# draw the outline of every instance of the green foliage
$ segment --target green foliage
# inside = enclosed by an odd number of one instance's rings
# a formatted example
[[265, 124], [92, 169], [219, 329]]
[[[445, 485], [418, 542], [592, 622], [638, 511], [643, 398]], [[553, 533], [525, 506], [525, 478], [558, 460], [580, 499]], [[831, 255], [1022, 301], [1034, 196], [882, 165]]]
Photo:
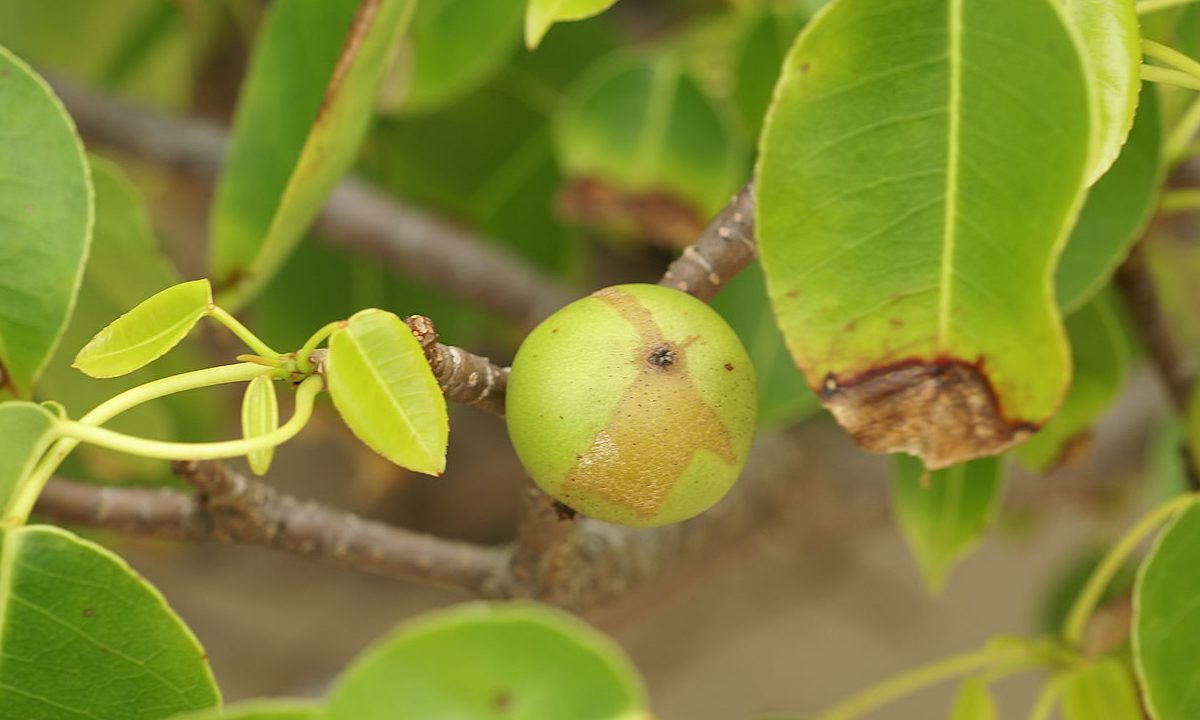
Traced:
[[[412, 0], [383, 0], [376, 6], [351, 0], [297, 0], [271, 5], [240, 96], [231, 143], [218, 186], [211, 219], [213, 230], [209, 264], [223, 302], [236, 309], [274, 275], [299, 240], [333, 186], [352, 163], [369, 120], [375, 94], [386, 71], [390, 53], [412, 10]], [[360, 17], [371, 6], [375, 11]]]
[[[939, 364], [951, 358], [981, 368], [1003, 418], [1042, 423], [1055, 411], [1069, 382], [1069, 356], [1046, 277], [1077, 211], [1091, 143], [1085, 75], [1072, 38], [1055, 9], [1040, 0], [989, 3], [931, 0], [880, 3], [869, 0], [840, 0], [808, 24], [790, 53], [761, 140], [757, 187], [759, 245], [773, 307], [795, 358], [814, 386], [833, 377], [839, 385], [901, 361]], [[926, 458], [940, 466], [1003, 448], [959, 448], [948, 458]], [[993, 34], [995, 27], [1018, 39], [1019, 52]]]
[[917, 459], [903, 455], [893, 457], [892, 495], [894, 515], [911, 549], [927, 588], [932, 592], [940, 591], [952, 566], [975, 545], [990, 523], [1000, 503], [1003, 486], [1002, 462], [995, 458], [984, 458], [946, 469], [932, 472], [926, 471]]
[[995, 702], [984, 679], [980, 677], [971, 677], [960, 683], [948, 720], [995, 720], [998, 716]]
[[214, 707], [220, 699], [202, 648], [157, 592], [113, 553], [58, 529], [43, 525], [5, 529], [0, 536], [0, 685], [11, 690], [0, 694], [0, 718], [88, 717], [97, 720], [157, 720], [184, 711]]
[[358, 659], [338, 681], [329, 698], [325, 717], [329, 720], [425, 720], [436, 717], [452, 717], [464, 720], [545, 720], [552, 717], [576, 720], [649, 720], [644, 689], [631, 664], [614, 644], [574, 617], [540, 606], [518, 604], [510, 605], [468, 605], [431, 615], [399, 628]]
[[0, 402], [0, 521], [7, 522], [12, 519], [12, 502], [23, 482], [55, 437], [54, 429], [55, 417], [46, 408], [27, 402]]
[[174, 716], [171, 720], [321, 720], [323, 716], [323, 708], [318, 704], [312, 702], [281, 700], [279, 701], [252, 701], [228, 705], [222, 708]]
[[[244, 437], [251, 438], [265, 435], [279, 428], [279, 410], [274, 381], [268, 377], [260, 376], [250, 381], [247, 386], [243, 398], [241, 413], [242, 428]], [[275, 449], [270, 447], [248, 453], [247, 460], [252, 471], [260, 476], [266, 473], [270, 465]]]
[[1062, 720], [1140, 720], [1144, 717], [1130, 671], [1120, 659], [1106, 658], [1082, 666], [1065, 674], [1061, 679]]
[[525, 41], [528, 48], [532, 49], [537, 47], [552, 25], [559, 22], [581, 20], [601, 13], [616, 3], [617, 0], [529, 0], [525, 17]]
[[3, 272], [3, 299], [0, 303], [0, 400], [13, 397], [28, 398], [41, 371], [50, 358], [69, 319], [83, 271], [91, 238], [93, 215], [92, 189], [83, 149], [72, 122], [45, 82], [19, 59], [0, 46], [0, 138], [6, 146], [20, 145], [22, 152], [0, 151], [0, 268]]
[[1193, 503], [1162, 532], [1140, 570], [1134, 590], [1133, 642], [1135, 666], [1147, 707], [1153, 717], [1162, 720], [1200, 716], [1200, 665], [1195, 664], [1196, 638], [1200, 636], [1200, 604], [1196, 603], [1195, 559], [1200, 551], [1200, 504]]
[[148, 298], [101, 330], [75, 357], [73, 367], [92, 377], [105, 378], [121, 376], [141, 368], [165, 354], [184, 339], [198, 321], [208, 313], [212, 300], [211, 286], [207, 280], [196, 280], [171, 286]]
[[357, 437], [374, 450], [398, 465], [426, 474], [439, 475], [444, 471], [448, 431], [448, 421], [445, 400], [420, 346], [405, 323], [394, 314], [370, 308], [355, 314], [331, 336], [325, 374], [333, 402], [347, 425]]

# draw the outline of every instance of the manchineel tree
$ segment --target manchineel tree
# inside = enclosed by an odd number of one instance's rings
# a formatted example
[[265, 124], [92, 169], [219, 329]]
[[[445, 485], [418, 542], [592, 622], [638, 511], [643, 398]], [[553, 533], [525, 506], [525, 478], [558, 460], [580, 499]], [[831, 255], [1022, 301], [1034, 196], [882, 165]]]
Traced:
[[[1055, 629], [1042, 636], [1004, 637], [893, 675], [810, 718], [890, 717], [888, 703], [938, 683], [958, 683], [948, 718], [999, 718], [993, 686], [1014, 673], [1041, 673], [1033, 707], [1005, 707], [1005, 717], [1185, 720], [1200, 717], [1200, 505], [1196, 501], [1200, 397], [1194, 390], [1196, 243], [1200, 5], [1189, 0], [678, 0], [278, 0], [274, 2], [6, 0], [0, 9], [0, 718], [125, 720], [169, 718], [647, 720], [655, 716], [638, 673], [616, 645], [573, 615], [609, 601], [691, 551], [753, 527], [779, 488], [744, 469], [756, 427], [790, 427], [824, 410], [866, 451], [893, 454], [892, 511], [931, 591], [993, 523], [1012, 464], [1046, 474], [1085, 451], [1090, 428], [1114, 402], [1136, 357], [1158, 371], [1172, 406], [1165, 443], [1183, 480], [1162, 485], [1158, 504], [1069, 583]], [[129, 534], [262, 545], [385, 576], [454, 585], [485, 600], [407, 620], [350, 664], [320, 698], [225, 705], [199, 641], [149, 583], [99, 542], [30, 518]], [[316, 417], [337, 414], [360, 443], [397, 466], [433, 477], [444, 473], [451, 432], [446, 399], [503, 417], [533, 486], [514, 543], [497, 548], [427, 535], [296, 499], [269, 487], [273, 453]], [[214, 183], [203, 253], [183, 243], [162, 251], [143, 195], [173, 176]], [[477, 339], [515, 358], [511, 369], [438, 339], [442, 335]], [[226, 416], [240, 409], [240, 437], [216, 441]], [[1091, 621], [1133, 598], [1114, 630]], [[232, 116], [229, 131], [187, 112]], [[244, 385], [237, 408], [215, 386]], [[265, 481], [249, 480], [225, 460], [238, 458]], [[201, 342], [197, 325], [229, 332]]]

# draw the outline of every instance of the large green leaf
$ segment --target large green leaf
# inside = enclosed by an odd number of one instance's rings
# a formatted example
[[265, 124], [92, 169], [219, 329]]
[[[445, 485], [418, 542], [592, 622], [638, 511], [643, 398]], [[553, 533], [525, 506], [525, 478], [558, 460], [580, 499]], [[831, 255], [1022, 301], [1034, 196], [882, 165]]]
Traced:
[[1063, 312], [1070, 313], [1082, 306], [1107, 282], [1145, 227], [1153, 213], [1164, 170], [1160, 160], [1161, 138], [1161, 121], [1156, 90], [1148, 85], [1144, 88], [1134, 124], [1121, 153], [1107, 173], [1089, 189], [1087, 199], [1061, 257], [1055, 278], [1058, 303]]
[[1148, 710], [1155, 720], [1171, 720], [1200, 717], [1200, 665], [1196, 661], [1196, 638], [1200, 636], [1200, 576], [1196, 571], [1196, 559], [1200, 554], [1200, 504], [1192, 504], [1161, 533], [1153, 549], [1141, 566], [1134, 590], [1133, 646], [1136, 672]]
[[546, 720], [554, 718], [577, 720], [649, 720], [644, 689], [635, 671], [618, 647], [582, 622], [562, 612], [532, 605], [468, 605], [421, 618], [398, 629], [355, 662], [338, 682], [330, 695], [325, 716], [328, 720], [428, 720], [434, 717], [462, 720]]
[[212, 710], [177, 715], [171, 720], [319, 720], [324, 717], [322, 706], [308, 701], [270, 700], [268, 701], [251, 701], [235, 704]]
[[789, 53], [762, 138], [756, 184], [760, 252], [773, 305], [792, 354], [835, 417], [867, 450], [915, 453], [932, 469], [1003, 451], [1048, 419], [1058, 406], [1069, 382], [1069, 358], [1050, 283], [1055, 258], [1078, 210], [1089, 154], [1090, 107], [1083, 65], [1072, 36], [1049, 0], [970, 2], [963, 0], [838, 0], [812, 19]]
[[1062, 720], [1142, 720], [1143, 715], [1131, 674], [1123, 662], [1115, 658], [1105, 658], [1066, 673], [1061, 680]]
[[974, 547], [988, 527], [999, 506], [1003, 487], [1002, 464], [998, 458], [983, 458], [939, 471], [926, 471], [918, 460], [908, 456], [898, 455], [893, 458], [891, 490], [894, 515], [915, 559], [927, 588], [932, 592], [940, 591], [952, 566]]
[[0, 142], [0, 397], [29, 397], [35, 381], [50, 358], [70, 316], [88, 252], [93, 220], [92, 190], [82, 146], [69, 116], [43, 80], [5, 48], [0, 47]]
[[400, 105], [407, 112], [425, 112], [451, 102], [476, 88], [498, 70], [519, 45], [520, 24], [525, 0], [420, 0], [413, 18], [410, 43], [407, 47], [409, 75], [406, 79], [407, 89]]
[[186, 710], [214, 707], [220, 699], [202, 648], [180, 619], [168, 608], [161, 595], [113, 553], [56, 527], [28, 526], [4, 531], [0, 538], [0, 689], [0, 717], [27, 720], [86, 718], [93, 720], [158, 720]]
[[960, 683], [948, 720], [994, 720], [997, 716], [997, 708], [986, 683], [982, 677], [971, 677]]
[[25, 479], [54, 439], [54, 416], [42, 406], [26, 402], [0, 402], [0, 526], [13, 519], [10, 512], [11, 501]]
[[737, 41], [733, 52], [732, 67], [733, 78], [732, 97], [748, 136], [758, 137], [786, 54], [799, 28], [799, 24], [775, 11], [763, 10], [746, 25]]
[[448, 421], [445, 400], [420, 346], [406, 324], [395, 314], [376, 309], [368, 309], [355, 314], [330, 339], [326, 370], [329, 390], [336, 408], [352, 432], [369, 447], [398, 465], [426, 474], [439, 475], [444, 470], [448, 431]]
[[1133, 0], [1055, 0], [1062, 8], [1067, 21], [1080, 41], [1091, 87], [1094, 106], [1093, 125], [1094, 141], [1093, 158], [1088, 175], [1088, 184], [1094, 182], [1108, 170], [1120, 152], [1134, 119], [1140, 83], [1141, 52], [1138, 19]]
[[1113, 403], [1124, 381], [1129, 355], [1110, 296], [1100, 295], [1066, 319], [1066, 326], [1072, 349], [1073, 373], [1070, 389], [1056, 415], [1028, 440], [1014, 450], [1014, 456], [1034, 470], [1047, 470], [1061, 458], [1072, 442], [1082, 438], [1091, 426]]
[[209, 281], [201, 279], [178, 284], [165, 289], [148, 298], [109, 324], [93, 337], [76, 355], [73, 366], [87, 375], [97, 378], [117, 377], [139, 369], [165, 354], [184, 339], [198, 321], [208, 313], [213, 300]]
[[527, 47], [531, 49], [537, 47], [551, 26], [557, 22], [581, 20], [597, 15], [615, 4], [617, 0], [529, 0], [525, 16], [525, 39]]
[[210, 268], [218, 286], [222, 303], [236, 309], [278, 270], [319, 210], [330, 190], [350, 166], [369, 121], [376, 91], [412, 6], [408, 0], [291, 0], [271, 5], [259, 37], [237, 109], [232, 140], [217, 190], [211, 220], [213, 228]]

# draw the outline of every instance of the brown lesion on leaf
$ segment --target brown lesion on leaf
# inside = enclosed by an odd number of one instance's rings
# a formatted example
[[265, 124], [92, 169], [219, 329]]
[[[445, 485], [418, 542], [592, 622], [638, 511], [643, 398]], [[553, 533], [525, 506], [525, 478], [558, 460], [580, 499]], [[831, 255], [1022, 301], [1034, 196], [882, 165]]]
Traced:
[[328, 84], [322, 98], [314, 123], [314, 127], [323, 123], [329, 108], [335, 100], [349, 72], [358, 56], [361, 46], [372, 28], [382, 0], [362, 0], [356, 10]]
[[571, 179], [559, 191], [556, 202], [556, 208], [559, 215], [569, 222], [595, 230], [603, 234], [629, 239], [637, 243], [678, 250], [689, 246], [705, 227], [705, 218], [698, 208], [672, 194], [660, 190], [626, 191], [594, 176]]
[[886, 453], [904, 452], [919, 457], [930, 470], [945, 468], [975, 458], [997, 454], [1021, 442], [1038, 429], [1036, 424], [1004, 417], [994, 390], [979, 364], [952, 359], [908, 360], [873, 369], [850, 378], [826, 377], [819, 392], [823, 404], [861, 447], [871, 452]]

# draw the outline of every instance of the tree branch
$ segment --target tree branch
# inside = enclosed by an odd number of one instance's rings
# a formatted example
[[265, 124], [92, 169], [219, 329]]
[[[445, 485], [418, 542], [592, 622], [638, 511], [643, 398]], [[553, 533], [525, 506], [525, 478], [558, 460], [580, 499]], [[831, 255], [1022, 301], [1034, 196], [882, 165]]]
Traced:
[[[494, 243], [416, 207], [387, 196], [354, 179], [346, 179], [335, 188], [317, 220], [318, 237], [330, 244], [383, 260], [410, 277], [423, 281], [529, 327], [573, 297], [566, 288], [517, 256], [503, 250]], [[208, 122], [186, 118], [176, 118], [63, 81], [55, 81], [54, 86], [87, 141], [109, 146], [208, 182], [216, 178], [229, 140], [224, 130]]]
[[444, 345], [437, 342], [437, 334], [432, 321], [425, 316], [413, 315], [404, 319], [421, 345], [435, 377], [447, 399], [463, 404], [475, 406], [502, 417], [505, 413], [505, 393], [510, 368], [496, 366], [487, 358], [473, 354], [458, 347]]
[[693, 244], [686, 247], [680, 256], [670, 265], [659, 283], [688, 293], [707, 303], [739, 272], [753, 260], [756, 254], [753, 188], [753, 182], [748, 182], [716, 216]]

